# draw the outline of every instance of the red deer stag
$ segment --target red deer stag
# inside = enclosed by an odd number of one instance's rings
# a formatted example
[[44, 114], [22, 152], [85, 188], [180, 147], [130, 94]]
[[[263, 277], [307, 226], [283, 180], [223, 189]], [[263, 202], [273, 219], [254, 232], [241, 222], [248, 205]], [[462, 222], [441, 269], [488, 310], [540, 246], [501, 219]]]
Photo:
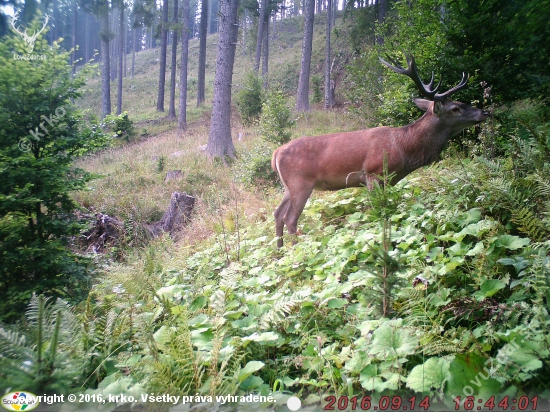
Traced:
[[277, 173], [284, 187], [284, 197], [274, 213], [279, 248], [283, 243], [283, 226], [287, 226], [289, 234], [296, 234], [298, 220], [309, 197], [313, 190], [338, 190], [350, 187], [366, 186], [372, 189], [372, 182], [383, 173], [383, 160], [386, 153], [388, 173], [395, 173], [390, 184], [394, 184], [415, 170], [436, 161], [450, 139], [464, 129], [484, 121], [490, 113], [459, 102], [447, 100], [449, 96], [467, 86], [469, 76], [464, 74], [459, 84], [443, 93], [437, 93], [440, 83], [434, 88], [434, 75], [428, 84], [423, 83], [419, 76], [414, 58], [405, 54], [408, 66], [406, 70], [390, 58], [391, 64], [381, 58], [381, 62], [397, 73], [406, 75], [412, 79], [422, 94], [429, 99], [414, 99], [414, 103], [422, 110], [426, 112], [422, 117], [413, 123], [403, 127], [380, 127], [357, 131], [301, 138], [292, 141], [275, 150], [272, 159], [272, 167]]

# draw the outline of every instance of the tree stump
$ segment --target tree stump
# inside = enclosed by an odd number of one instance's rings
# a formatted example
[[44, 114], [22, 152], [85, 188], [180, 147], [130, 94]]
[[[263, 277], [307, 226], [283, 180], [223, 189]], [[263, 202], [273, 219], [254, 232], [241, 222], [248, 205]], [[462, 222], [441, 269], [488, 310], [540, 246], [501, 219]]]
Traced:
[[100, 253], [104, 251], [106, 246], [114, 245], [118, 239], [125, 231], [123, 222], [115, 218], [99, 212], [96, 216], [96, 222], [90, 230], [84, 234], [86, 237], [86, 242], [88, 245], [87, 250], [96, 253]]
[[[165, 233], [175, 236], [178, 231], [190, 221], [195, 202], [195, 197], [179, 192], [173, 192], [171, 198], [169, 206], [163, 216], [159, 221], [151, 223], [137, 223], [141, 228], [145, 230], [145, 237], [155, 238]], [[86, 250], [95, 253], [102, 253], [109, 246], [115, 246], [119, 240], [126, 233], [125, 224], [116, 218], [100, 213], [95, 216], [95, 222], [90, 230], [85, 233]], [[81, 215], [81, 218], [90, 219], [94, 217], [87, 215]]]
[[173, 170], [168, 172], [167, 173], [164, 180], [164, 182], [165, 182], [173, 180], [179, 180], [183, 178], [183, 174], [181, 170]]
[[185, 194], [187, 193], [174, 192], [171, 196], [170, 204], [160, 221], [146, 225], [149, 231], [154, 238], [164, 233], [168, 233], [173, 236], [178, 231], [187, 224], [190, 219], [195, 202], [195, 197]]

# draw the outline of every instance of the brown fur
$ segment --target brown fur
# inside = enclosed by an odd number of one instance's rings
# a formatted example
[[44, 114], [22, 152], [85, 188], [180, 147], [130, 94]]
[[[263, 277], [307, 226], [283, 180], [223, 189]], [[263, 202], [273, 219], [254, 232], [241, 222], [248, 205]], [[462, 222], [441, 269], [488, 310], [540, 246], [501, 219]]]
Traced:
[[285, 224], [290, 234], [296, 234], [297, 222], [310, 195], [313, 190], [335, 190], [366, 185], [370, 189], [374, 180], [383, 173], [383, 160], [386, 153], [388, 172], [396, 174], [390, 184], [394, 184], [415, 170], [436, 161], [450, 139], [464, 129], [485, 120], [488, 113], [459, 102], [435, 102], [422, 99], [415, 99], [416, 105], [427, 112], [422, 117], [413, 123], [400, 128], [382, 127], [350, 132], [299, 138], [284, 145], [275, 150], [272, 160], [272, 167], [278, 174], [285, 189], [283, 200], [274, 213], [279, 247], [282, 246], [283, 228]]

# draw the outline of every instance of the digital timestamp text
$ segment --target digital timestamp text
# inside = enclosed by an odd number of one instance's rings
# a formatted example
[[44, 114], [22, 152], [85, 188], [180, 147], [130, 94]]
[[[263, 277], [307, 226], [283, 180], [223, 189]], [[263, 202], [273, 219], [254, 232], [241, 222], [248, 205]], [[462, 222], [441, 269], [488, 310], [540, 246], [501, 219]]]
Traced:
[[400, 396], [383, 396], [377, 401], [373, 401], [371, 396], [363, 396], [365, 397], [354, 396], [350, 398], [347, 396], [342, 396], [338, 397], [334, 396], [329, 396], [325, 399], [327, 403], [323, 410], [345, 410], [349, 408], [352, 410], [378, 410], [409, 411], [422, 410], [426, 411], [430, 406], [430, 398], [427, 396], [422, 399], [418, 399], [414, 396], [408, 399], [404, 399]]
[[[328, 396], [324, 399], [327, 402], [323, 409], [328, 411], [339, 410], [355, 410], [384, 411], [388, 410], [395, 411], [427, 411], [431, 406], [429, 397], [419, 398], [413, 396], [408, 399], [401, 396], [383, 396], [378, 400], [373, 400], [371, 396], [355, 396], [351, 397], [345, 396]], [[454, 399], [455, 410], [479, 411], [477, 410], [515, 411], [536, 410], [538, 405], [538, 396], [533, 397], [523, 396], [517, 398], [506, 396], [497, 399], [494, 395], [486, 400], [469, 396], [463, 399], [459, 396]]]

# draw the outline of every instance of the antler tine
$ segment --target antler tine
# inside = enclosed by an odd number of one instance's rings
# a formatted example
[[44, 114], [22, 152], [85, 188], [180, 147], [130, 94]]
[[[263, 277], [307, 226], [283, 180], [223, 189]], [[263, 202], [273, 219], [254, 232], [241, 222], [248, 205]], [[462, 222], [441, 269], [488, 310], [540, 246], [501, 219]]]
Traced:
[[463, 72], [461, 81], [455, 86], [447, 91], [443, 93], [437, 94], [434, 96], [434, 100], [440, 101], [444, 101], [451, 95], [458, 91], [463, 89], [467, 86], [469, 78], [469, 74], [464, 72]]
[[403, 52], [407, 62], [408, 67], [405, 69], [398, 64], [395, 60], [386, 55], [387, 59], [391, 62], [391, 64], [381, 58], [378, 59], [385, 65], [397, 73], [405, 75], [411, 78], [422, 94], [430, 100], [443, 102], [447, 100], [448, 97], [467, 86], [469, 78], [469, 74], [463, 72], [461, 81], [457, 85], [443, 93], [437, 93], [441, 84], [441, 76], [437, 85], [433, 88], [435, 76], [433, 71], [430, 83], [423, 83], [418, 72], [415, 60], [413, 55]]
[[433, 100], [439, 87], [439, 82], [435, 89], [432, 89], [434, 77], [432, 73], [432, 80], [427, 84], [423, 83], [418, 72], [414, 56], [412, 54], [408, 55], [407, 53], [403, 52], [407, 62], [408, 68], [406, 69], [400, 66], [388, 56], [387, 57], [394, 65], [390, 64], [381, 58], [379, 58], [381, 62], [397, 73], [405, 75], [411, 78], [416, 85], [420, 92], [426, 97], [431, 100]]
[[23, 31], [22, 33], [16, 26], [15, 23], [17, 19], [19, 12], [15, 12], [10, 21], [10, 23], [12, 27], [15, 31], [21, 35], [23, 35]]

